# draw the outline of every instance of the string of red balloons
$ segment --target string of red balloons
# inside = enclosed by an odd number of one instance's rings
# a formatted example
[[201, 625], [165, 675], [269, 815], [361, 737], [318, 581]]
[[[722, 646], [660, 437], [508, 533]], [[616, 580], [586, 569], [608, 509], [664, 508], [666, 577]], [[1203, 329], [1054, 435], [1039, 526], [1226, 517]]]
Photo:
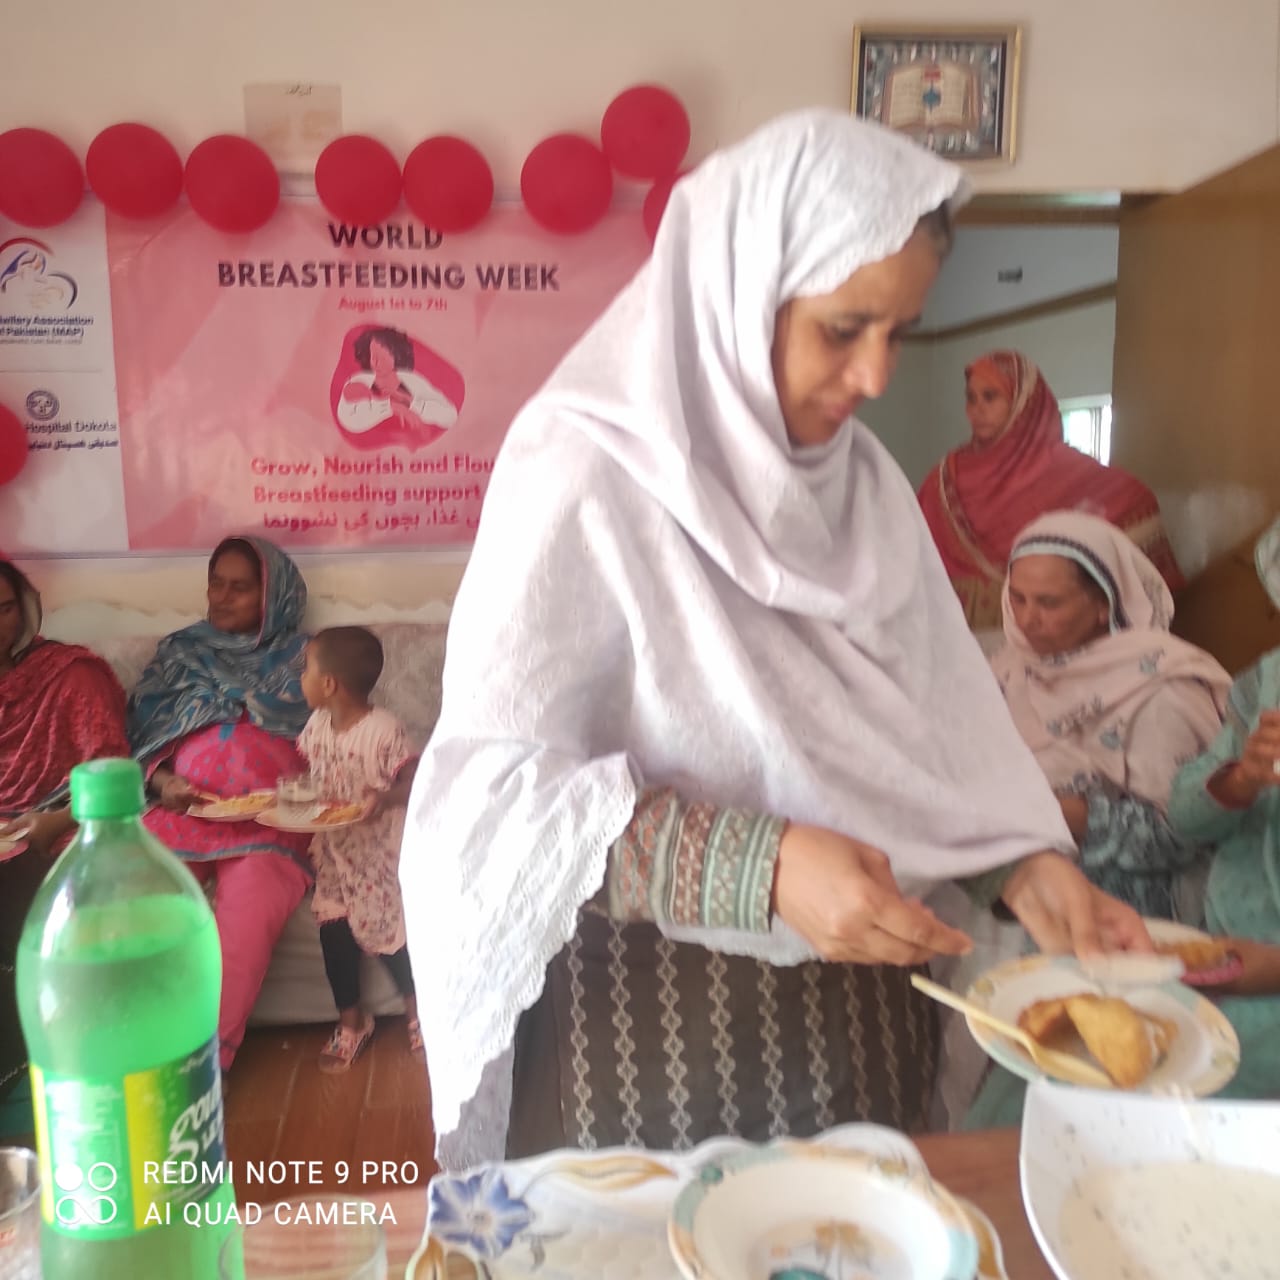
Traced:
[[[198, 143], [184, 164], [172, 143], [153, 127], [131, 122], [108, 126], [93, 139], [83, 163], [57, 135], [35, 128], [15, 128], [0, 134], [0, 215], [29, 228], [52, 227], [72, 217], [82, 200], [86, 183], [107, 209], [129, 219], [149, 219], [169, 211], [184, 192], [195, 214], [223, 233], [249, 233], [267, 224], [281, 199], [279, 174], [264, 150], [247, 138], [224, 133]], [[535, 145], [519, 174], [522, 200], [531, 218], [549, 231], [568, 235], [586, 231], [603, 217], [612, 200], [614, 175], [652, 184], [642, 206], [643, 224], [652, 241], [690, 143], [690, 119], [678, 98], [661, 86], [638, 84], [615, 96], [602, 117], [599, 141], [578, 133], [556, 133]], [[387, 220], [403, 200], [414, 215], [431, 228], [449, 234], [469, 230], [486, 218], [494, 198], [494, 176], [481, 151], [460, 137], [437, 134], [416, 145], [401, 167], [387, 147], [372, 137], [353, 133], [333, 140], [318, 157], [314, 173], [317, 195], [328, 212], [341, 221], [363, 226]], [[14, 411], [0, 405], [0, 487], [15, 479], [28, 459], [25, 424]]]
[[[256, 231], [270, 220], [280, 201], [280, 176], [264, 150], [248, 138], [224, 133], [204, 140], [193, 149], [184, 165], [172, 143], [155, 129], [140, 123], [118, 123], [99, 132], [87, 151], [83, 171], [75, 152], [56, 135], [37, 128], [14, 128], [0, 135], [0, 215], [31, 228], [51, 227], [68, 219], [79, 206], [86, 184], [111, 212], [133, 219], [153, 218], [174, 206], [184, 190], [194, 212], [211, 226], [230, 234]], [[683, 105], [669, 90], [656, 85], [636, 85], [615, 96], [603, 115], [598, 141], [580, 133], [556, 133], [535, 145], [520, 173], [521, 198], [530, 216], [548, 231], [564, 234], [581, 233], [597, 223], [610, 206], [615, 175], [652, 184], [642, 215], [652, 238], [690, 142], [690, 121]], [[476, 227], [491, 210], [495, 182], [488, 162], [476, 147], [455, 135], [436, 135], [415, 146], [402, 167], [385, 144], [364, 134], [348, 134], [334, 140], [319, 154], [314, 173], [317, 195], [329, 214], [344, 222], [370, 226], [390, 217], [403, 200], [415, 216], [434, 229], [454, 234]]]

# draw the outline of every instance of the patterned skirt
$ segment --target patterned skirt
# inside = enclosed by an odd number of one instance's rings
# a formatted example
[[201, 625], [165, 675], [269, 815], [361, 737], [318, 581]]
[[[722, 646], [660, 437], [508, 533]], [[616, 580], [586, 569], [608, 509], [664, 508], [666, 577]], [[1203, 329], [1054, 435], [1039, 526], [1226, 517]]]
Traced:
[[591, 1149], [619, 1145], [684, 1150], [712, 1136], [728, 1134], [756, 1141], [782, 1136], [806, 1137], [837, 1124], [866, 1119], [913, 1132], [926, 1126], [937, 1061], [938, 1025], [933, 1005], [910, 986], [907, 969], [815, 963], [786, 968], [672, 941], [648, 924], [623, 925], [590, 912], [582, 914], [577, 934], [549, 966], [544, 993], [519, 1022], [516, 1037], [513, 1100], [506, 1156], [517, 1158], [561, 1147]]

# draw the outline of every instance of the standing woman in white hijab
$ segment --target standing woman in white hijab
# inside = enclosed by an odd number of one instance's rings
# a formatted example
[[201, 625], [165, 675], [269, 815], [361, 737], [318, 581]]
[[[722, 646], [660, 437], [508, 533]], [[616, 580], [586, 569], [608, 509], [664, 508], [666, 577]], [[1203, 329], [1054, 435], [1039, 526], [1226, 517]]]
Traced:
[[1137, 915], [1089, 885], [1070, 860], [1073, 845], [1055, 798], [1014, 728], [943, 570], [907, 479], [854, 413], [886, 388], [904, 335], [918, 319], [950, 239], [950, 210], [962, 195], [959, 171], [897, 135], [832, 111], [786, 116], [704, 163], [674, 189], [651, 258], [517, 417], [498, 458], [471, 561], [452, 613], [441, 715], [416, 777], [400, 873], [421, 1003], [440, 1159], [447, 1168], [565, 1145], [686, 1147], [712, 1134], [803, 1135], [861, 1117], [912, 1129], [924, 1121], [937, 1059], [933, 1010], [908, 985], [909, 968], [970, 945], [919, 901], [937, 882], [981, 878], [1046, 948], [1149, 946]]

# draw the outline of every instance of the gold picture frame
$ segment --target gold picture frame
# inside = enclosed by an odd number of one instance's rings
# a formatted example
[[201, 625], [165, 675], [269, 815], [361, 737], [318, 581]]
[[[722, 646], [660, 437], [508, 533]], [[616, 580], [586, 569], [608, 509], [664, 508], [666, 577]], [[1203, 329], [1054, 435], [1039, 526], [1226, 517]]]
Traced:
[[1016, 149], [1016, 126], [1022, 29], [1018, 26], [885, 25], [855, 27], [853, 34], [852, 114], [877, 121], [903, 132], [931, 150], [951, 160], [1013, 162]]

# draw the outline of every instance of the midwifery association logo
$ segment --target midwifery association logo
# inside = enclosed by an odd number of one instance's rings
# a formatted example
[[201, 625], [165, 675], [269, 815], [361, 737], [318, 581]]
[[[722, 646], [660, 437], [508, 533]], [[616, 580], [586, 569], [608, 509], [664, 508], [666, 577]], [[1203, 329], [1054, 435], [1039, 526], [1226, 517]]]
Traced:
[[0, 308], [42, 313], [65, 311], [70, 309], [78, 297], [78, 285], [71, 275], [54, 269], [54, 253], [48, 245], [34, 239], [23, 237], [0, 242]]

